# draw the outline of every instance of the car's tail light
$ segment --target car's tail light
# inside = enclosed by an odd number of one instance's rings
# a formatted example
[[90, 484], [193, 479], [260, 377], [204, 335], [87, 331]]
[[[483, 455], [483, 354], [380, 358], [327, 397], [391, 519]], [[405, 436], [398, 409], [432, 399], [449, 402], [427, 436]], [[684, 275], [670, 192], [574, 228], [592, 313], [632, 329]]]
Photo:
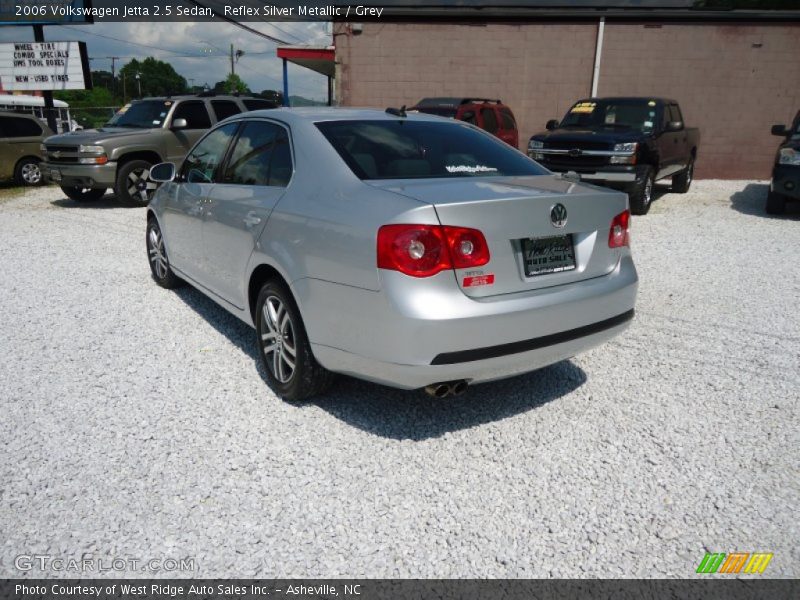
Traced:
[[627, 210], [614, 217], [611, 223], [609, 233], [608, 244], [610, 248], [617, 248], [627, 246], [629, 245], [629, 230], [630, 212]]
[[490, 255], [485, 238], [480, 231], [468, 228], [432, 225], [400, 224], [382, 226], [378, 231], [377, 248], [377, 264], [378, 268], [398, 271], [414, 277], [430, 277], [444, 270], [455, 268], [460, 269], [480, 266], [489, 262]]

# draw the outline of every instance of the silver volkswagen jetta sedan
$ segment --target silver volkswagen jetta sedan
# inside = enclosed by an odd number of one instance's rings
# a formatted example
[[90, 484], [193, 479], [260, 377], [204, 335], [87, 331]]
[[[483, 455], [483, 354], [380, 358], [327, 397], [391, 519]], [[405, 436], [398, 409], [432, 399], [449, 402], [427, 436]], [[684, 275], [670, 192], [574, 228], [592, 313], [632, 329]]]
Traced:
[[254, 328], [271, 385], [284, 399], [299, 400], [324, 392], [336, 372], [405, 389], [422, 388], [439, 397], [462, 392], [468, 384], [518, 375], [560, 361], [612, 338], [626, 327], [633, 315], [638, 279], [629, 248], [629, 215], [626, 195], [558, 177], [496, 138], [464, 122], [405, 112], [323, 108], [256, 111], [225, 120], [197, 143], [179, 168], [167, 162], [152, 168], [153, 178], [163, 183], [148, 208], [146, 242], [153, 279], [167, 289], [186, 281]]

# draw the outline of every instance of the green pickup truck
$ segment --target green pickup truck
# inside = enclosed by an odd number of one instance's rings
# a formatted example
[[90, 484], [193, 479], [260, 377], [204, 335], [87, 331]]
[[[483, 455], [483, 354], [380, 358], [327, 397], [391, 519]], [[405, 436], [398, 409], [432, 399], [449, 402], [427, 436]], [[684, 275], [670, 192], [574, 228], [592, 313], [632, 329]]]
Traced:
[[275, 102], [261, 98], [232, 96], [221, 96], [205, 93], [198, 95], [150, 98], [135, 101], [124, 107], [104, 126], [98, 129], [84, 130], [48, 137], [42, 145], [43, 162], [40, 169], [46, 180], [59, 185], [68, 197], [77, 201], [91, 201], [102, 198], [110, 187], [120, 202], [132, 205], [147, 205], [158, 185], [150, 179], [149, 170], [152, 165], [162, 162], [180, 163], [190, 148], [214, 124], [228, 117], [244, 112], [277, 107]]

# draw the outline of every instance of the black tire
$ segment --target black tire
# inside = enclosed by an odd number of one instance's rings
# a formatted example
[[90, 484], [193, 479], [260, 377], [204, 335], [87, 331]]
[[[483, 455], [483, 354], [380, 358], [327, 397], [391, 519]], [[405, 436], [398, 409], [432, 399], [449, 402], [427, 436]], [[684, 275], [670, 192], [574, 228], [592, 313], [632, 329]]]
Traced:
[[786, 197], [771, 190], [768, 194], [766, 202], [766, 213], [775, 215], [784, 214], [786, 209]]
[[184, 285], [184, 281], [176, 275], [171, 268], [160, 229], [158, 223], [154, 217], [148, 220], [146, 231], [146, 244], [149, 263], [153, 280], [160, 286], [167, 289], [172, 289]]
[[61, 186], [62, 192], [69, 198], [78, 202], [87, 202], [96, 201], [102, 198], [106, 192], [106, 188], [89, 188], [75, 187]]
[[629, 193], [629, 198], [631, 213], [635, 215], [645, 215], [649, 210], [652, 203], [652, 196], [654, 185], [654, 173], [652, 168], [648, 167], [641, 175]]
[[136, 206], [146, 206], [152, 198], [158, 186], [149, 176], [149, 170], [152, 164], [144, 160], [132, 160], [123, 164], [118, 170], [114, 191], [118, 200], [124, 204]]
[[[294, 402], [303, 400], [321, 394], [329, 388], [333, 381], [334, 375], [322, 367], [314, 358], [301, 317], [291, 294], [283, 283], [276, 279], [271, 279], [264, 284], [259, 293], [256, 306], [255, 321], [259, 351], [266, 370], [270, 387], [285, 400]], [[288, 323], [284, 320], [288, 315]]]
[[16, 164], [14, 172], [14, 180], [17, 185], [29, 187], [42, 185], [43, 181], [43, 177], [40, 167], [40, 160], [35, 157], [25, 157]]
[[672, 177], [671, 192], [683, 194], [688, 192], [693, 180], [694, 158], [691, 158], [687, 168], [676, 174]]

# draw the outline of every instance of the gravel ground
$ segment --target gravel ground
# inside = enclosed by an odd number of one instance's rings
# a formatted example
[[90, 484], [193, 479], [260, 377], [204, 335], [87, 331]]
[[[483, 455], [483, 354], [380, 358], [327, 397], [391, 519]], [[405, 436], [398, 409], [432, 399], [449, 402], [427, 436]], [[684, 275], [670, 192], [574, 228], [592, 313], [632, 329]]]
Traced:
[[800, 209], [780, 219], [763, 215], [764, 183], [699, 181], [688, 195], [663, 194], [647, 216], [633, 220], [633, 244], [641, 279], [636, 321], [626, 333], [604, 347], [527, 376], [475, 387], [460, 398], [443, 402], [342, 377], [326, 399], [298, 406], [283, 403], [264, 385], [252, 331], [194, 290], [165, 291], [151, 282], [144, 252], [144, 208], [120, 208], [110, 199], [85, 207], [64, 199], [57, 188], [0, 193], [0, 355], [0, 577], [65, 575], [51, 569], [20, 572], [15, 567], [16, 556], [40, 554], [68, 560], [90, 554], [96, 559], [195, 558], [194, 572], [167, 575], [291, 577], [691, 577], [704, 552], [765, 551], [775, 555], [764, 576], [800, 577], [799, 499], [800, 299]]

